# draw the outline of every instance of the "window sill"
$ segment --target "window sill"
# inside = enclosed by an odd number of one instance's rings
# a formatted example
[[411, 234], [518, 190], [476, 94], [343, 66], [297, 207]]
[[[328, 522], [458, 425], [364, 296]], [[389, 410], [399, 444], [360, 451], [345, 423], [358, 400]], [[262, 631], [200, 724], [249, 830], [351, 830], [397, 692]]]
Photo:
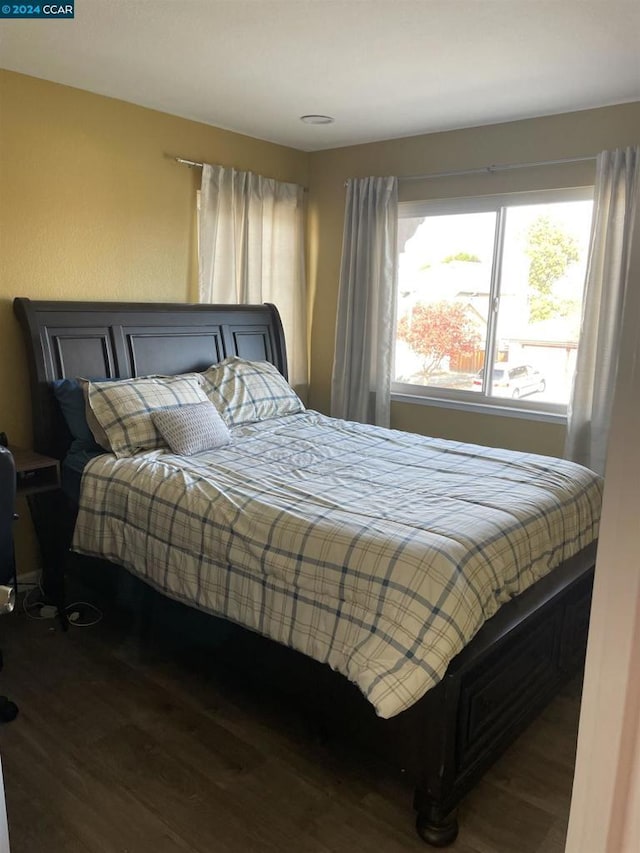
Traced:
[[419, 394], [392, 392], [391, 397], [392, 402], [396, 402], [444, 408], [502, 417], [521, 419], [566, 425], [567, 417], [565, 412], [557, 412], [545, 411], [533, 408], [523, 408], [484, 401], [480, 402], [462, 400]]

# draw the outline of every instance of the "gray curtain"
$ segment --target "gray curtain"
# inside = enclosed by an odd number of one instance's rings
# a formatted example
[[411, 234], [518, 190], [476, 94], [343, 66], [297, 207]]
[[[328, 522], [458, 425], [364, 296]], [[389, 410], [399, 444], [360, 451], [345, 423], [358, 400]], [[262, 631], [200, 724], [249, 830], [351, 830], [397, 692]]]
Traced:
[[626, 293], [629, 285], [628, 276], [632, 237], [640, 183], [640, 147], [636, 147], [603, 152], [598, 156], [594, 204], [594, 210], [581, 331], [573, 390], [568, 412], [568, 429], [565, 456], [600, 473], [604, 473], [607, 449], [607, 440], [617, 374], [619, 347]]
[[390, 394], [396, 302], [398, 207], [397, 198], [397, 177], [369, 177], [350, 180], [347, 187], [332, 387], [331, 413], [334, 417], [389, 426], [390, 412]]

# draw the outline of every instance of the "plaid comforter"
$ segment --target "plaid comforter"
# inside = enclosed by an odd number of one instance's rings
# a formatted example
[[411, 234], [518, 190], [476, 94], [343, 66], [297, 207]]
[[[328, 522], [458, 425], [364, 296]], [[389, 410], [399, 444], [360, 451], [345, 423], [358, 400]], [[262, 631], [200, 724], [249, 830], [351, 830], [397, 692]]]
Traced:
[[233, 444], [187, 459], [158, 449], [121, 460], [105, 454], [86, 465], [73, 549], [120, 563], [171, 597], [235, 621], [329, 665], [356, 683], [381, 717], [391, 717], [414, 703], [443, 676], [449, 663], [498, 608], [597, 537], [602, 481], [586, 468], [558, 459], [447, 441], [331, 419], [312, 411], [232, 429]]

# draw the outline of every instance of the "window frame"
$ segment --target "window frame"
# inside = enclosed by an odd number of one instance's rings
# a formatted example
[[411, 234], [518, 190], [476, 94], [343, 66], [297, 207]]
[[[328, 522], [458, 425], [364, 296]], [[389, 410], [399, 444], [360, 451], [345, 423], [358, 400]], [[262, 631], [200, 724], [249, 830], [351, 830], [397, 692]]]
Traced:
[[[486, 352], [490, 355], [495, 352], [499, 311], [501, 266], [506, 222], [507, 208], [528, 205], [593, 200], [595, 186], [580, 186], [466, 197], [398, 202], [398, 219], [424, 217], [439, 215], [494, 212], [496, 216], [489, 299], [490, 309], [487, 319]], [[391, 399], [397, 402], [413, 403], [526, 418], [530, 419], [557, 422], [566, 422], [567, 404], [506, 398], [489, 395], [491, 380], [488, 371], [484, 371], [482, 388], [480, 392], [391, 381]], [[398, 324], [394, 323], [392, 377], [395, 375], [396, 329]]]

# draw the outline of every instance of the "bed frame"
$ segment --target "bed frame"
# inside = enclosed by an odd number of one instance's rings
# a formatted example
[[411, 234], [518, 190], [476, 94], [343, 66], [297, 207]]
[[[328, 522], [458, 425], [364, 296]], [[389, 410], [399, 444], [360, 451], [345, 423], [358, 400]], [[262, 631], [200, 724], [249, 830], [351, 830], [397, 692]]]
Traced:
[[[412, 707], [388, 720], [381, 720], [355, 686], [327, 667], [294, 652], [277, 648], [276, 654], [290, 654], [291, 665], [305, 672], [304, 682], [317, 692], [311, 704], [322, 709], [324, 723], [361, 742], [365, 748], [404, 772], [414, 783], [418, 834], [433, 846], [446, 846], [457, 836], [456, 806], [487, 769], [578, 670], [585, 654], [596, 547], [594, 543], [504, 606], [451, 663], [443, 680]], [[71, 439], [51, 393], [51, 380], [82, 375], [126, 378], [146, 374], [171, 374], [200, 370], [230, 355], [271, 362], [287, 377], [286, 351], [282, 326], [274, 305], [244, 306], [59, 302], [37, 302], [18, 297], [13, 305], [24, 334], [29, 362], [35, 450], [62, 459]], [[45, 494], [35, 497], [35, 526], [42, 546], [61, 553], [67, 550], [73, 519], [60, 500]], [[47, 580], [53, 594], [60, 596], [61, 576]]]

